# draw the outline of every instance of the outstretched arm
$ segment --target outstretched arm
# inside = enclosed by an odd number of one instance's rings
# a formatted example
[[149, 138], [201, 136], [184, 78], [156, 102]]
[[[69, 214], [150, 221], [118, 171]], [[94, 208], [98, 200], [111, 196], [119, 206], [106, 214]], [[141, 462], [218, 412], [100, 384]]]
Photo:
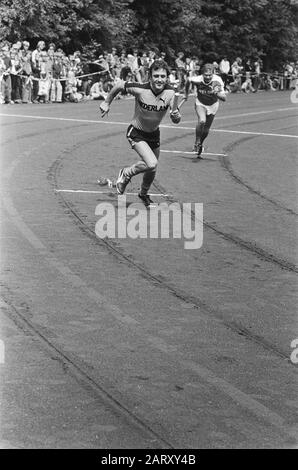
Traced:
[[222, 101], [226, 101], [226, 93], [223, 91], [219, 91], [221, 92], [216, 93], [216, 95], [218, 98], [219, 99]]
[[181, 115], [178, 106], [179, 93], [177, 92], [176, 91], [170, 103], [170, 117], [173, 123], [177, 124], [180, 122], [181, 118]]
[[110, 106], [110, 105], [119, 92], [124, 90], [125, 81], [121, 81], [115, 85], [108, 94], [105, 100], [101, 103], [100, 107], [99, 107], [103, 117], [109, 112]]
[[186, 79], [185, 90], [185, 94], [183, 98], [186, 101], [188, 99], [189, 91], [191, 83], [190, 79], [188, 78]]
[[218, 99], [222, 101], [226, 101], [226, 94], [222, 88], [218, 86], [213, 90], [213, 93]]

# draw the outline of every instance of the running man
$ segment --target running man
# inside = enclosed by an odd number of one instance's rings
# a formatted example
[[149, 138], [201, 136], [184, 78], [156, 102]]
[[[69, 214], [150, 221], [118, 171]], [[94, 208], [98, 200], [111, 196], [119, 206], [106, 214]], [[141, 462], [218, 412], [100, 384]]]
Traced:
[[168, 78], [170, 71], [166, 62], [161, 59], [153, 61], [149, 69], [149, 82], [142, 84], [138, 83], [121, 81], [115, 85], [108, 95], [104, 102], [101, 103], [100, 108], [103, 118], [109, 111], [110, 105], [119, 92], [125, 91], [131, 94], [135, 97], [135, 111], [134, 116], [127, 130], [126, 136], [131, 146], [137, 153], [140, 158], [138, 162], [128, 167], [125, 167], [120, 170], [116, 185], [118, 194], [123, 194], [127, 185], [130, 181], [132, 177], [140, 173], [144, 173], [140, 191], [138, 196], [147, 207], [152, 203], [148, 191], [155, 177], [160, 149], [160, 133], [159, 126], [170, 106], [170, 116], [173, 123], [180, 123], [181, 115], [178, 109], [173, 109], [175, 91], [168, 83]]
[[197, 76], [188, 77], [185, 88], [185, 93], [184, 100], [188, 99], [190, 84], [193, 83], [196, 89], [196, 94], [195, 109], [198, 119], [196, 127], [194, 151], [197, 155], [200, 159], [203, 148], [203, 143], [209, 133], [209, 131], [219, 106], [218, 100], [225, 101], [226, 99], [226, 95], [224, 91], [224, 84], [221, 77], [213, 73], [213, 65], [209, 64], [205, 64], [202, 69], [202, 74]]

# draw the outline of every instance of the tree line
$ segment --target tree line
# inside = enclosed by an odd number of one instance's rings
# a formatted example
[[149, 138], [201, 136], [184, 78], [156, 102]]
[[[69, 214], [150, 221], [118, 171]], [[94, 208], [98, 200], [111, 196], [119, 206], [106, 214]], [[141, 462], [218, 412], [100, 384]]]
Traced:
[[88, 58], [92, 59], [105, 50], [115, 47], [119, 50], [137, 48], [141, 50], [153, 49], [166, 52], [168, 58], [173, 58], [180, 50], [189, 55], [195, 55], [207, 61], [213, 61], [225, 55], [229, 57], [258, 57], [262, 59], [265, 69], [276, 68], [288, 61], [296, 61], [298, 57], [297, 25], [298, 13], [298, 1], [291, 0], [125, 0], [1, 0], [0, 9], [0, 37], [11, 42], [27, 39], [33, 47], [41, 39], [47, 42], [54, 42], [69, 53], [80, 49]]

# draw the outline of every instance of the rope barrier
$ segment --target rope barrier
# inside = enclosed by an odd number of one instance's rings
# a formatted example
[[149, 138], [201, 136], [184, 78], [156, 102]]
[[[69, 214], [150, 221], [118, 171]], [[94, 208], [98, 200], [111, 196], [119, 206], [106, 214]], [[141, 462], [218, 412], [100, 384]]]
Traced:
[[[73, 79], [77, 79], [84, 78], [90, 76], [96, 75], [109, 73], [109, 71], [110, 70], [106, 69], [105, 70], [87, 74], [77, 76], [76, 74], [74, 77], [60, 78], [55, 79], [55, 80], [64, 81], [68, 81]], [[11, 74], [11, 73], [8, 75], [14, 75], [22, 78], [26, 78], [30, 79], [34, 81], [38, 81], [42, 78], [33, 77], [32, 75], [27, 75]], [[52, 76], [46, 78], [54, 79]]]

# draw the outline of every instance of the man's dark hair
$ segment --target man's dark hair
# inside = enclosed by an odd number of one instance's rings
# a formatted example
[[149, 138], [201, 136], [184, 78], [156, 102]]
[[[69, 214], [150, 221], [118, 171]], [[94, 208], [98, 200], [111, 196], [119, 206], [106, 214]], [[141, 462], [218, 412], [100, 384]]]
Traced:
[[214, 68], [213, 64], [207, 63], [203, 65], [202, 69], [202, 73], [204, 73], [208, 71], [212, 71], [210, 72], [214, 73]]
[[162, 59], [156, 59], [158, 60], [154, 60], [149, 69], [149, 77], [152, 77], [152, 74], [154, 70], [162, 69], [166, 70], [167, 76], [169, 76], [170, 72], [170, 70], [168, 64]]

